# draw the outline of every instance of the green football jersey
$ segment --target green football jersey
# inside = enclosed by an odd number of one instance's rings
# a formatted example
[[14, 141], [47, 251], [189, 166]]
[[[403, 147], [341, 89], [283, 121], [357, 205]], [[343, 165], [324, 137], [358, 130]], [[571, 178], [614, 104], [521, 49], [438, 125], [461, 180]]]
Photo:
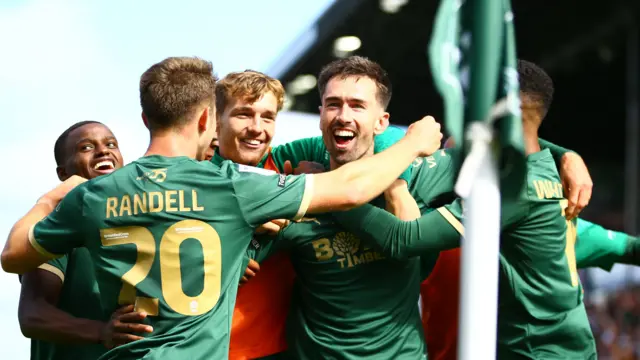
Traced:
[[575, 221], [565, 221], [564, 212], [567, 204], [556, 166], [549, 149], [528, 155], [526, 186], [517, 200], [502, 204], [500, 258], [499, 312], [498, 327], [498, 357], [502, 359], [524, 358], [537, 359], [591, 359], [596, 357], [595, 343], [582, 299], [583, 292], [577, 270], [575, 253], [576, 233]]
[[[291, 161], [294, 168], [302, 161], [312, 161], [324, 165], [326, 170], [330, 170], [330, 156], [324, 144], [322, 137], [313, 137], [296, 140], [273, 148], [261, 161], [257, 166], [263, 168], [269, 168], [270, 160], [282, 173], [285, 161]], [[404, 135], [404, 130], [390, 125], [383, 133], [374, 137], [374, 153], [378, 153], [383, 151], [401, 139]], [[401, 174], [400, 178], [409, 182], [411, 175], [411, 166]]]
[[[39, 269], [48, 271], [59, 277], [63, 283], [57, 306], [61, 310], [75, 317], [107, 322], [108, 318], [102, 311], [97, 283], [94, 272], [91, 256], [86, 248], [80, 248], [74, 250], [69, 254], [42, 264]], [[101, 344], [93, 344], [75, 345], [54, 343], [35, 339], [31, 339], [31, 360], [56, 360], [79, 359], [96, 360], [108, 350]]]
[[379, 252], [335, 223], [331, 215], [323, 215], [312, 218], [304, 218], [299, 222], [290, 224], [275, 237], [264, 237], [250, 245], [249, 253], [259, 261], [278, 250], [288, 250], [297, 275], [293, 293], [291, 309], [287, 321], [287, 337], [289, 355], [297, 359], [424, 359], [425, 347], [418, 307], [420, 277], [420, 263], [417, 258], [401, 261], [387, 259]]
[[[517, 201], [502, 203], [499, 305], [498, 352], [500, 358], [591, 359], [595, 354], [595, 346], [582, 300], [582, 291], [576, 268], [575, 246], [576, 236], [575, 222], [567, 222], [563, 214], [566, 203], [557, 171], [549, 150], [545, 150], [528, 156], [527, 163], [527, 186]], [[412, 222], [402, 222], [371, 205], [344, 213], [339, 219], [345, 227], [361, 236], [370, 236], [385, 248], [385, 253], [397, 256], [414, 256], [428, 249], [451, 248], [459, 238], [443, 225], [443, 220], [428, 211], [420, 219]], [[432, 184], [427, 182], [429, 171], [448, 163], [446, 151], [430, 165], [423, 159], [414, 170], [411, 189], [421, 208], [439, 206], [433, 195], [437, 197], [451, 189], [448, 185], [446, 165], [430, 175], [437, 176], [443, 184], [430, 194]], [[438, 212], [452, 225], [464, 232], [459, 221], [463, 214], [460, 199], [446, 206], [438, 207]], [[597, 248], [588, 245], [591, 241], [586, 238], [581, 255], [586, 259]]]
[[297, 219], [303, 216], [311, 199], [312, 176], [286, 176], [226, 161], [220, 166], [183, 157], [168, 158], [148, 155], [112, 173], [84, 183], [68, 194], [53, 213], [35, 226], [30, 237], [32, 245], [43, 254], [54, 258], [79, 247], [87, 247], [92, 256], [100, 289], [101, 301], [106, 313], [110, 315], [120, 304], [134, 303], [137, 309], [150, 314], [144, 321], [155, 329], [146, 338], [110, 350], [100, 359], [223, 359], [227, 357], [232, 313], [244, 256], [256, 227], [274, 218]]

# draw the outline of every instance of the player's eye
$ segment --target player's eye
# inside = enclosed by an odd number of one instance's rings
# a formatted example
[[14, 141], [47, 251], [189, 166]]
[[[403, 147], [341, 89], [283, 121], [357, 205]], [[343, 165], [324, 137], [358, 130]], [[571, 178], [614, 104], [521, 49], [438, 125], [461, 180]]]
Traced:
[[81, 151], [86, 151], [90, 150], [94, 148], [92, 144], [84, 144], [80, 146]]
[[248, 118], [252, 116], [253, 115], [247, 112], [243, 112], [241, 113], [236, 114], [236, 117], [243, 119], [244, 119]]
[[326, 106], [328, 108], [334, 108], [339, 107], [339, 104], [336, 102], [329, 102], [331, 103], [327, 103]]
[[118, 144], [115, 142], [112, 141], [107, 143], [107, 147], [113, 149], [118, 148]]

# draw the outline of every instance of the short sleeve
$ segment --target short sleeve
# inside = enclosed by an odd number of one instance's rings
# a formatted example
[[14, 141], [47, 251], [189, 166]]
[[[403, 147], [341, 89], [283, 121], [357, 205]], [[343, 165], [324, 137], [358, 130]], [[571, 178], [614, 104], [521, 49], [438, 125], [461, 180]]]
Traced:
[[310, 138], [305, 138], [290, 142], [273, 148], [271, 154], [273, 160], [277, 168], [281, 171], [283, 171], [285, 161], [291, 161], [293, 166], [296, 167], [300, 161], [309, 161], [318, 163], [328, 166], [328, 155], [322, 137], [312, 137]]
[[273, 219], [285, 219], [298, 220], [304, 216], [312, 199], [313, 191], [313, 175], [289, 175], [277, 174], [249, 166], [243, 165], [237, 165], [237, 173], [233, 178], [233, 187], [238, 204], [245, 219], [252, 226], [258, 226]]
[[[374, 153], [379, 153], [385, 150], [393, 145], [397, 142], [404, 137], [405, 133], [402, 129], [393, 126], [389, 126], [382, 134], [375, 136], [374, 141]], [[404, 179], [408, 184], [411, 179], [412, 167], [410, 166], [401, 174], [400, 179]]]
[[45, 257], [52, 258], [58, 258], [65, 254], [69, 253], [75, 248], [83, 246], [86, 237], [85, 228], [87, 221], [83, 218], [84, 214], [83, 209], [83, 198], [87, 187], [83, 184], [72, 190], [58, 205], [54, 211], [45, 218], [32, 227], [29, 233], [29, 240], [34, 248]]
[[547, 149], [551, 152], [552, 156], [557, 167], [560, 168], [562, 157], [567, 153], [574, 152], [570, 150], [557, 145], [543, 139], [539, 139], [539, 144], [542, 150]]
[[60, 280], [64, 283], [65, 276], [68, 262], [69, 255], [65, 254], [64, 256], [51, 260], [38, 266], [38, 269], [47, 271], [55, 275], [60, 278]]

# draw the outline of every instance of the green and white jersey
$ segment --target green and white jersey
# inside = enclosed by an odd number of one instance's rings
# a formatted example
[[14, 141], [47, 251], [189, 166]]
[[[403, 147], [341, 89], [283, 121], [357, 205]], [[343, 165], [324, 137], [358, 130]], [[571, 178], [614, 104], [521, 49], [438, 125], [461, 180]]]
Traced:
[[388, 259], [362, 239], [345, 230], [335, 222], [332, 216], [328, 214], [293, 223], [280, 232], [277, 237], [265, 237], [253, 243], [249, 251], [259, 262], [278, 250], [288, 250], [297, 275], [293, 293], [292, 306], [288, 319], [287, 334], [290, 355], [296, 359], [423, 359], [425, 351], [423, 333], [417, 304], [421, 279], [419, 258], [401, 261]]
[[132, 303], [150, 315], [144, 321], [155, 329], [145, 339], [114, 348], [105, 354], [101, 359], [223, 359], [227, 357], [232, 313], [244, 256], [256, 227], [274, 218], [298, 219], [303, 216], [311, 199], [312, 176], [286, 176], [251, 167], [225, 162], [220, 166], [183, 157], [168, 158], [148, 155], [110, 174], [88, 181], [70, 192], [50, 215], [35, 226], [30, 234], [31, 244], [41, 253], [52, 258], [58, 257], [76, 248], [86, 247], [91, 253], [105, 314], [110, 314], [122, 304]]

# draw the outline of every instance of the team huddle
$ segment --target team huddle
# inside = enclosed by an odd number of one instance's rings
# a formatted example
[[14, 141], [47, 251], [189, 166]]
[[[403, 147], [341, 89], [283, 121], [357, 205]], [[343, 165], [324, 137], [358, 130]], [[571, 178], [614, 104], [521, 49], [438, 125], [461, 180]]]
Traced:
[[[3, 270], [20, 275], [22, 286], [18, 315], [23, 334], [32, 339], [31, 359], [49, 359], [456, 359], [457, 341], [460, 239], [464, 236], [464, 204], [453, 188], [460, 151], [443, 144], [440, 126], [430, 115], [413, 123], [406, 132], [389, 126], [392, 85], [384, 69], [369, 59], [352, 55], [325, 65], [318, 77], [321, 137], [301, 139], [275, 148], [270, 146], [285, 90], [279, 81], [259, 72], [247, 70], [216, 79], [211, 63], [197, 58], [168, 58], [150, 67], [140, 78], [142, 118], [152, 137], [145, 155], [125, 166], [116, 137], [102, 122], [86, 121], [74, 124], [59, 136], [53, 151], [61, 184], [43, 196], [12, 228], [1, 256]], [[498, 335], [497, 352], [499, 359], [596, 359], [597, 351], [582, 299], [583, 293], [577, 269], [587, 267], [611, 268], [614, 263], [640, 264], [637, 239], [576, 218], [590, 197], [589, 174], [579, 155], [538, 138], [538, 130], [551, 104], [554, 84], [544, 71], [530, 62], [519, 61], [520, 96], [527, 163], [527, 181], [518, 198], [502, 202]]]

